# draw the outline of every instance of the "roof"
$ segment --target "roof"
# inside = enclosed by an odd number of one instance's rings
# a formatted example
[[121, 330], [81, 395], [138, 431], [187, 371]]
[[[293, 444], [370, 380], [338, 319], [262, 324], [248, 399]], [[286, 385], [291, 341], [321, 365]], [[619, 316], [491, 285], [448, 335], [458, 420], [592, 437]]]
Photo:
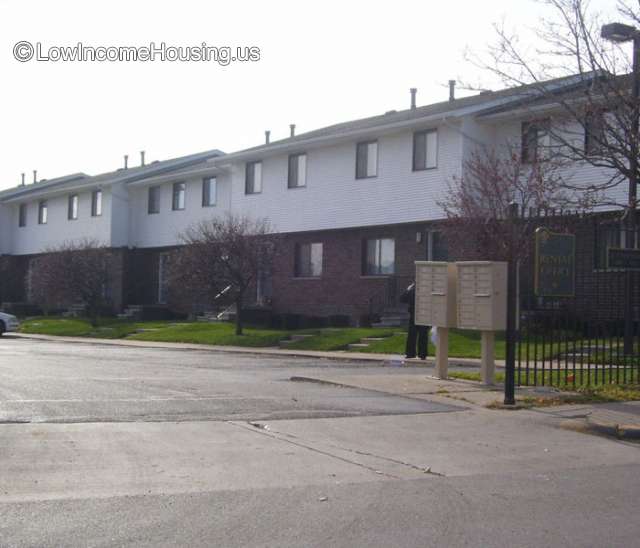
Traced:
[[22, 185], [9, 189], [0, 192], [0, 202], [29, 196], [47, 191], [62, 191], [68, 188], [80, 188], [114, 184], [115, 183], [128, 183], [149, 177], [182, 170], [187, 167], [203, 163], [212, 158], [225, 154], [217, 149], [206, 151], [161, 161], [155, 161], [145, 165], [125, 169], [121, 169], [92, 176], [82, 173], [75, 174], [42, 181], [32, 184]]
[[508, 109], [536, 99], [542, 95], [541, 86], [548, 90], [568, 91], [582, 85], [593, 78], [593, 73], [579, 75], [573, 75], [552, 80], [494, 91], [485, 91], [474, 95], [399, 111], [392, 110], [384, 114], [336, 124], [257, 146], [226, 155], [224, 160], [253, 153], [264, 153], [288, 145], [302, 144], [310, 140], [337, 137], [359, 131], [374, 130], [384, 126], [413, 121], [417, 122], [431, 117], [448, 115], [455, 116], [469, 114], [478, 115], [498, 109]]

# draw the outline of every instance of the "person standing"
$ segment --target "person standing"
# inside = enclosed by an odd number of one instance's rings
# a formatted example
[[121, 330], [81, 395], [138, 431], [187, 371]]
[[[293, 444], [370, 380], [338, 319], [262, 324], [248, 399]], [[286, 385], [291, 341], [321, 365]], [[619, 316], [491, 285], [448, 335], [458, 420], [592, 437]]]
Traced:
[[416, 342], [417, 344], [417, 354], [422, 360], [426, 359], [428, 348], [428, 326], [417, 326], [415, 323], [415, 282], [408, 286], [402, 295], [400, 301], [408, 305], [409, 319], [409, 323], [405, 354], [407, 358], [416, 358]]

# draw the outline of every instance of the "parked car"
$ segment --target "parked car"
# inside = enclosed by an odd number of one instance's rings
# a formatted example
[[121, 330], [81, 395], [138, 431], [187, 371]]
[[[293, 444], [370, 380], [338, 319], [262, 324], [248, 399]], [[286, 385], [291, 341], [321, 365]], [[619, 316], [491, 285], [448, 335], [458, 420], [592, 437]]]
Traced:
[[1, 312], [0, 313], [0, 337], [3, 333], [8, 332], [17, 331], [19, 326], [19, 321], [15, 316]]

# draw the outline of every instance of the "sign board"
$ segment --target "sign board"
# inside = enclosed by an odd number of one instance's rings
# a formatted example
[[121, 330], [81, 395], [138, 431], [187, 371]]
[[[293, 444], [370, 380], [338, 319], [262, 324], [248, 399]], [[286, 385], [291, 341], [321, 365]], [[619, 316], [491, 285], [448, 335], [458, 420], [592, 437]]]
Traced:
[[640, 249], [622, 248], [609, 248], [607, 256], [607, 268], [611, 269], [628, 270], [640, 270]]
[[537, 228], [535, 236], [535, 292], [537, 296], [558, 297], [575, 297], [575, 236], [571, 234], [554, 233], [544, 228]]

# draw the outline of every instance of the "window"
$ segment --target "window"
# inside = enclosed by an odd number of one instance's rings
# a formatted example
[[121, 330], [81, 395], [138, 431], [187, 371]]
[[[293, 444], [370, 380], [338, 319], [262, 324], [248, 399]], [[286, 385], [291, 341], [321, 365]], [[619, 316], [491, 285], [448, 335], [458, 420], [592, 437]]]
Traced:
[[77, 193], [69, 196], [68, 201], [68, 220], [78, 220], [78, 197]]
[[[608, 268], [608, 250], [611, 248], [626, 248], [628, 236], [632, 234], [623, 224], [617, 223], [612, 223], [604, 224], [596, 224], [594, 258], [594, 269], [599, 270], [604, 270]], [[635, 236], [635, 249], [640, 248], [639, 231]]]
[[521, 159], [523, 163], [532, 163], [543, 158], [545, 148], [547, 151], [550, 145], [549, 126], [549, 119], [530, 122], [523, 122], [521, 126]]
[[363, 275], [390, 275], [395, 273], [395, 243], [394, 239], [384, 238], [386, 239], [373, 239], [365, 240], [364, 245], [364, 254]]
[[27, 223], [27, 204], [20, 204], [19, 207], [19, 213], [18, 226], [21, 227], [25, 227]]
[[448, 261], [449, 259], [448, 248], [447, 243], [442, 232], [436, 231], [429, 231], [427, 234], [427, 252], [426, 256], [428, 261]]
[[185, 198], [186, 184], [183, 182], [173, 183], [172, 200], [172, 210], [176, 211], [185, 209]]
[[43, 224], [47, 224], [48, 210], [48, 208], [47, 201], [41, 201], [39, 202], [38, 213], [38, 223], [42, 225]]
[[258, 161], [256, 162], [250, 162], [246, 164], [245, 190], [245, 194], [254, 194], [261, 193], [262, 189], [262, 162]]
[[303, 244], [296, 244], [295, 253], [295, 271], [294, 273], [296, 277], [320, 277], [322, 274], [323, 243], [305, 243]]
[[377, 165], [378, 145], [377, 141], [370, 141], [359, 143], [358, 142], [356, 152], [356, 179], [364, 178], [375, 177], [377, 176]]
[[97, 217], [102, 215], [102, 190], [99, 189], [92, 192], [91, 207], [91, 213], [92, 217]]
[[438, 135], [436, 130], [428, 130], [414, 133], [413, 144], [413, 170], [416, 171], [428, 169], [433, 169], [437, 167], [438, 139]]
[[304, 153], [291, 155], [289, 156], [288, 167], [288, 188], [298, 188], [306, 186], [306, 154]]
[[215, 177], [203, 179], [202, 184], [202, 207], [208, 207], [215, 206], [217, 199], [217, 181]]
[[160, 186], [155, 186], [153, 187], [149, 187], [148, 192], [148, 214], [155, 214], [159, 213], [160, 209]]
[[601, 111], [587, 114], [584, 123], [585, 127], [584, 144], [585, 154], [593, 155], [601, 153], [605, 142], [605, 124], [604, 115]]

